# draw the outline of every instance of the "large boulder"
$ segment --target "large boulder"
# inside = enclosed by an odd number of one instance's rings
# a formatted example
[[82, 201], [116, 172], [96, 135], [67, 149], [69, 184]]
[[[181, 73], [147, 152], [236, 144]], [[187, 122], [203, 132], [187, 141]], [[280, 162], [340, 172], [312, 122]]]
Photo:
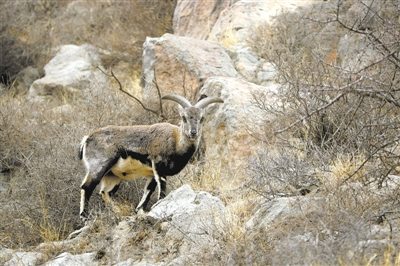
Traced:
[[257, 152], [259, 141], [254, 137], [264, 130], [263, 127], [269, 119], [254, 103], [258, 93], [268, 94], [268, 100], [271, 105], [278, 101], [273, 92], [273, 88], [269, 88], [257, 85], [238, 78], [224, 77], [210, 77], [199, 92], [203, 95], [215, 95], [220, 97], [224, 100], [224, 104], [211, 106], [207, 108], [207, 123], [205, 123], [203, 131], [206, 147], [206, 158], [210, 161], [214, 161], [217, 165], [221, 163], [227, 167], [233, 169], [238, 166], [247, 164], [249, 156]]
[[205, 40], [207, 39], [211, 31], [212, 27], [218, 18], [221, 11], [229, 6], [231, 1], [229, 0], [213, 0], [209, 1], [195, 0], [190, 1], [182, 0], [178, 0], [175, 8], [173, 22], [173, 26], [174, 34], [180, 36], [192, 37], [193, 38]]
[[297, 197], [281, 198], [274, 199], [265, 203], [261, 207], [254, 215], [246, 224], [246, 229], [251, 230], [263, 229], [266, 231], [270, 230], [272, 225], [277, 222], [282, 221], [291, 217], [303, 217], [307, 214], [316, 211], [320, 208], [320, 204], [322, 199], [307, 197], [302, 197], [301, 196]]
[[246, 40], [253, 29], [264, 22], [268, 22], [283, 9], [292, 9], [310, 2], [314, 2], [313, 0], [301, 1], [297, 0], [277, 1], [272, 0], [264, 1], [253, 1], [243, 0], [235, 1], [223, 0], [201, 1], [200, 0], [188, 1], [178, 0], [174, 13], [173, 24], [174, 34], [199, 39], [216, 41], [227, 47], [234, 45], [245, 45]]
[[238, 77], [239, 75], [235, 69], [229, 56], [225, 49], [217, 43], [213, 42], [198, 40], [191, 38], [175, 36], [171, 34], [166, 34], [159, 38], [147, 38], [144, 44], [143, 59], [142, 76], [143, 98], [152, 98], [157, 95], [153, 85], [153, 80], [155, 76], [159, 88], [165, 93], [174, 93], [186, 96], [189, 100], [194, 100], [199, 89], [204, 83], [208, 77], [215, 76], [219, 76]]
[[158, 202], [151, 210], [147, 216], [155, 222], [160, 223], [162, 230], [166, 232], [165, 241], [170, 244], [181, 242], [179, 252], [187, 256], [191, 253], [198, 254], [203, 248], [207, 247], [214, 242], [213, 236], [214, 232], [221, 224], [224, 218], [226, 209], [222, 201], [218, 198], [206, 192], [194, 192], [189, 185], [185, 185], [173, 191], [164, 199]]
[[50, 261], [45, 264], [47, 266], [57, 266], [72, 265], [89, 266], [96, 265], [100, 264], [96, 261], [96, 253], [89, 253], [79, 254], [73, 255], [67, 252], [61, 254], [54, 259]]
[[77, 93], [81, 90], [89, 86], [90, 83], [95, 82], [105, 83], [107, 80], [103, 73], [95, 67], [101, 66], [101, 61], [97, 49], [90, 45], [85, 44], [81, 46], [71, 45], [64, 45], [58, 48], [58, 52], [52, 60], [44, 67], [45, 75], [44, 77], [33, 82], [28, 92], [28, 98], [36, 100], [51, 99], [69, 96], [70, 97]]
[[[191, 189], [189, 185], [185, 185], [173, 191], [163, 199], [153, 206], [149, 213], [145, 216], [137, 217], [124, 217], [113, 230], [110, 248], [108, 252], [112, 255], [110, 263], [117, 265], [182, 265], [177, 261], [195, 262], [199, 255], [205, 250], [209, 249], [215, 242], [215, 234], [219, 234], [225, 224], [226, 208], [222, 201], [218, 198], [206, 192], [196, 192]], [[140, 245], [136, 246], [133, 253], [130, 247], [133, 241], [138, 241], [135, 239], [140, 239]], [[158, 232], [156, 237], [148, 231]]]
[[270, 0], [266, 1], [257, 1], [239, 0], [221, 12], [211, 31], [209, 39], [218, 41], [226, 46], [237, 45], [245, 46], [247, 38], [253, 29], [264, 22], [270, 22], [275, 14], [276, 15], [283, 9], [294, 9], [298, 6], [308, 2], [312, 2], [312, 0], [308, 1], [291, 0], [281, 1]]

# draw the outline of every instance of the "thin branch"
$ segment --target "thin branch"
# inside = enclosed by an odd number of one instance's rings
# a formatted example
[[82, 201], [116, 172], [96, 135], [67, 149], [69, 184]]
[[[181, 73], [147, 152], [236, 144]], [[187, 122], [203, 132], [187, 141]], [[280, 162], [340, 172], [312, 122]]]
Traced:
[[398, 142], [400, 139], [400, 137], [398, 137], [378, 147], [373, 151], [369, 154], [368, 158], [366, 158], [362, 164], [350, 175], [341, 182], [342, 184], [347, 182], [349, 180], [365, 166], [378, 152], [393, 144], [394, 143]]
[[345, 93], [340, 94], [337, 96], [327, 104], [319, 108], [297, 120], [288, 126], [280, 130], [275, 131], [274, 133], [275, 135], [278, 134], [282, 133], [288, 130], [299, 123], [304, 121], [304, 120], [317, 113], [327, 108], [344, 96], [347, 92], [343, 92]]
[[[337, 23], [345, 29], [349, 30], [349, 31], [369, 37], [376, 48], [380, 51], [383, 56], [389, 60], [398, 67], [400, 67], [400, 58], [396, 55], [399, 51], [397, 50], [391, 51], [387, 45], [387, 44], [383, 42], [380, 38], [374, 35], [373, 32], [367, 29], [363, 29], [356, 27], [357, 23], [361, 20], [355, 20], [353, 25], [348, 25], [342, 21], [339, 14], [340, 12], [340, 2], [339, 0], [335, 13], [335, 17], [331, 19], [323, 20], [316, 19], [309, 17], [307, 17], [308, 20], [320, 23], [326, 23], [324, 24], [333, 23]], [[373, 11], [371, 7], [361, 2], [367, 8], [369, 12]], [[377, 12], [373, 12], [373, 16], [378, 16], [382, 20], [383, 20], [378, 14]], [[366, 13], [362, 21], [367, 17]], [[377, 48], [381, 47], [382, 49]]]
[[383, 95], [381, 92], [377, 91], [373, 91], [357, 90], [352, 90], [348, 92], [350, 92], [356, 94], [362, 95], [367, 97], [379, 99], [379, 100], [384, 101], [393, 105], [397, 107], [400, 107], [400, 103], [398, 102], [394, 99], [389, 98], [387, 95]]
[[[339, 25], [348, 30], [352, 32], [364, 35], [369, 37], [373, 39], [371, 40], [376, 43], [375, 47], [383, 47], [381, 48], [385, 51], [381, 51], [384, 56], [397, 66], [400, 66], [400, 58], [396, 56], [397, 51], [391, 51], [387, 46], [385, 43], [383, 43], [381, 39], [373, 34], [373, 32], [367, 30], [366, 28], [365, 30], [356, 28], [354, 23], [351, 27], [344, 23], [339, 17], [339, 5], [338, 3], [338, 8], [336, 12], [336, 22], [340, 24]], [[372, 9], [367, 6], [369, 12]], [[394, 59], [392, 60], [389, 59]]]
[[329, 107], [340, 99], [348, 93], [350, 92], [346, 89], [362, 81], [363, 79], [363, 77], [361, 77], [361, 78], [352, 83], [346, 85], [338, 89], [338, 91], [340, 91], [347, 90], [338, 95], [333, 99], [326, 104], [320, 107], [304, 116], [294, 122], [288, 126], [280, 130], [275, 131], [274, 134], [274, 135], [282, 133], [288, 130], [298, 124], [302, 122], [306, 119], [319, 112]]
[[165, 120], [167, 120], [163, 113], [163, 109], [161, 97], [161, 90], [159, 89], [156, 75], [156, 71], [154, 71], [154, 76], [153, 81], [152, 81], [155, 86], [156, 87], [159, 98], [159, 102], [160, 116], [161, 117]]
[[107, 76], [112, 77], [116, 80], [119, 86], [119, 90], [135, 100], [140, 104], [143, 109], [152, 113], [160, 117], [164, 120], [167, 120], [162, 111], [161, 98], [160, 90], [155, 82], [156, 86], [159, 95], [160, 101], [160, 112], [147, 107], [147, 106], [144, 105], [142, 101], [127, 91], [124, 90], [121, 83], [117, 77], [115, 75], [112, 70], [110, 72], [112, 73], [110, 74], [107, 73], [99, 67], [97, 65], [97, 67], [103, 74]]

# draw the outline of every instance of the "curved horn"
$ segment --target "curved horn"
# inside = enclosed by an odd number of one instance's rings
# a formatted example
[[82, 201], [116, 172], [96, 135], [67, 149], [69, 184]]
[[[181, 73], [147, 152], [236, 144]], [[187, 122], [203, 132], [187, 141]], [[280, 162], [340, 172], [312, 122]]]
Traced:
[[208, 105], [212, 103], [222, 103], [224, 102], [221, 98], [217, 97], [207, 97], [205, 98], [204, 98], [197, 103], [195, 105], [196, 108], [202, 109], [206, 107]]
[[184, 108], [188, 108], [192, 106], [192, 105], [188, 100], [183, 97], [179, 95], [173, 94], [169, 94], [164, 96], [160, 99], [165, 100], [171, 100], [176, 102], [182, 106]]

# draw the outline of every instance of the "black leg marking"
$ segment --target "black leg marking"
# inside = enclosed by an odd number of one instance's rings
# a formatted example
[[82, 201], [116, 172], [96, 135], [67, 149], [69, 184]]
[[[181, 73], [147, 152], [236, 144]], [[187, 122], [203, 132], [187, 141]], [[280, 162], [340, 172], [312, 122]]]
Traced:
[[[89, 200], [94, 191], [96, 187], [100, 182], [102, 178], [107, 171], [107, 168], [103, 168], [95, 173], [88, 172], [81, 186], [81, 198], [80, 215], [82, 219], [86, 219], [88, 216], [88, 214]], [[96, 178], [91, 178], [94, 176]]]
[[119, 188], [120, 184], [119, 184], [115, 186], [109, 193], [110, 196], [113, 197], [114, 197]]
[[142, 209], [145, 209], [149, 201], [151, 196], [155, 190], [157, 186], [157, 183], [155, 179], [153, 178], [150, 183], [147, 187], [146, 189], [148, 192], [148, 193], [145, 200], [144, 201], [142, 205]]
[[147, 181], [145, 186], [144, 193], [141, 200], [135, 210], [137, 213], [141, 210], [145, 209], [148, 203], [153, 192], [154, 192], [157, 185], [157, 183], [154, 177], [149, 177]]
[[93, 193], [94, 190], [98, 183], [99, 182], [93, 182], [93, 181], [88, 184], [85, 184], [81, 186], [81, 206], [80, 215], [82, 219], [86, 219], [88, 216], [89, 199]]

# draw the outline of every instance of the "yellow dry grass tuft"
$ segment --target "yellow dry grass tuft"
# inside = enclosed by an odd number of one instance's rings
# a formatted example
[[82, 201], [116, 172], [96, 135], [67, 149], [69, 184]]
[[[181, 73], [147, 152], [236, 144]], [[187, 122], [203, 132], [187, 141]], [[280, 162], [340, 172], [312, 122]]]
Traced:
[[346, 154], [337, 157], [336, 161], [332, 164], [332, 174], [335, 179], [339, 181], [349, 180], [349, 179], [353, 180], [360, 181], [364, 178], [365, 174], [364, 164], [365, 160], [365, 156], [361, 155], [350, 155]]

